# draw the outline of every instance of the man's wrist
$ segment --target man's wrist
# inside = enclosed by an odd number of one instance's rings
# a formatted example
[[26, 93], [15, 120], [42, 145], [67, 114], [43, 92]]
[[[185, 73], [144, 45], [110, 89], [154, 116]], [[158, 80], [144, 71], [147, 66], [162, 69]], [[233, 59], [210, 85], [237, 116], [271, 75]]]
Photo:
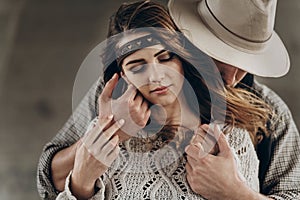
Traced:
[[70, 146], [57, 152], [54, 156], [51, 162], [51, 175], [52, 181], [56, 190], [58, 191], [62, 191], [64, 190], [65, 180], [68, 175], [72, 169], [74, 165], [74, 161], [75, 157], [76, 149], [79, 143], [79, 141], [77, 141], [77, 142]]
[[73, 172], [70, 177], [70, 182], [69, 186], [70, 190], [74, 196], [78, 199], [88, 199], [95, 195], [97, 187], [95, 186], [95, 182], [91, 184], [78, 184], [78, 180], [77, 182], [76, 177], [73, 176]]
[[242, 186], [238, 187], [241, 188], [234, 193], [237, 193], [233, 195], [236, 195], [231, 199], [238, 200], [242, 199], [253, 200], [271, 200], [273, 199], [269, 198], [268, 197], [261, 194], [260, 193], [253, 190], [248, 186], [244, 183], [243, 182]]

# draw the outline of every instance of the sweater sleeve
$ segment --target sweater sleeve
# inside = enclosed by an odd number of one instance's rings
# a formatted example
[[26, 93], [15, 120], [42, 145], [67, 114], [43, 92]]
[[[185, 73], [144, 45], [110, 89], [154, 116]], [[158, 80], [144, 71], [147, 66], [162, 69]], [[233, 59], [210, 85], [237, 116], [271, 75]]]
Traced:
[[[59, 193], [56, 199], [57, 200], [77, 200], [77, 199], [72, 193], [70, 187], [70, 185], [72, 170], [67, 177], [65, 183], [65, 187], [63, 192]], [[105, 198], [104, 194], [105, 190], [105, 186], [101, 178], [98, 178], [96, 182], [96, 186], [98, 190], [97, 191], [94, 196], [93, 196], [88, 200], [104, 200]]]
[[288, 107], [285, 103], [274, 91], [262, 84], [255, 82], [255, 88], [262, 97], [273, 109], [275, 113], [268, 125], [271, 136], [267, 141], [258, 147], [258, 153], [260, 157], [261, 168], [260, 169], [261, 193], [271, 198], [278, 200], [292, 200], [300, 199], [300, 135], [294, 121], [291, 113]]
[[73, 114], [54, 138], [44, 146], [43, 150], [38, 163], [37, 172], [37, 186], [39, 194], [41, 198], [47, 200], [51, 200], [56, 198], [59, 191], [56, 190], [53, 183], [51, 173], [51, 163], [54, 156], [57, 152], [61, 150], [70, 146], [80, 139], [80, 138], [85, 132], [91, 120], [94, 119], [97, 114], [97, 101], [98, 97], [102, 90], [103, 86], [97, 81], [91, 88], [73, 113]]

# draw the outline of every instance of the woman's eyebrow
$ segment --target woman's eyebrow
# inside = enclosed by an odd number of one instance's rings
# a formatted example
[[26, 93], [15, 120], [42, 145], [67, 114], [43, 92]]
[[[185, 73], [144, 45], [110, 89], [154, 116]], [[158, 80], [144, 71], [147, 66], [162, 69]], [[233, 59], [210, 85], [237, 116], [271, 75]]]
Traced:
[[154, 57], [156, 57], [161, 54], [167, 51], [166, 49], [163, 49], [158, 52], [154, 54]]
[[125, 66], [130, 64], [139, 63], [144, 61], [144, 59], [135, 59], [137, 60], [132, 60], [125, 64]]
[[[144, 61], [144, 59], [135, 59], [137, 60], [132, 60], [125, 64], [125, 66], [130, 64], [139, 63]], [[163, 49], [158, 52], [154, 54], [154, 57], [156, 57], [161, 54], [167, 51], [168, 50]]]

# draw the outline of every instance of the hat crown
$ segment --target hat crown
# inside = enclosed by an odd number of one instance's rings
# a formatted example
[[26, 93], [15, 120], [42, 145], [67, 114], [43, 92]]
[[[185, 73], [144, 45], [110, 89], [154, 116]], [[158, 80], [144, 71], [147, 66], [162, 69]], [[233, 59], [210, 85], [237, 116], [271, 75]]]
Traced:
[[280, 38], [274, 30], [275, 16], [277, 0], [169, 0], [168, 6], [173, 20], [182, 31], [191, 43], [208, 55], [213, 58], [220, 61], [239, 68], [250, 73], [260, 76], [271, 77], [277, 77], [282, 76], [288, 72], [290, 65], [289, 55], [283, 43]]
[[256, 42], [264, 42], [268, 40], [271, 36], [273, 31], [275, 20], [275, 16], [277, 0], [204, 0], [201, 2], [202, 6], [207, 6], [209, 10], [215, 19], [225, 28], [233, 34], [239, 37], [249, 41]]

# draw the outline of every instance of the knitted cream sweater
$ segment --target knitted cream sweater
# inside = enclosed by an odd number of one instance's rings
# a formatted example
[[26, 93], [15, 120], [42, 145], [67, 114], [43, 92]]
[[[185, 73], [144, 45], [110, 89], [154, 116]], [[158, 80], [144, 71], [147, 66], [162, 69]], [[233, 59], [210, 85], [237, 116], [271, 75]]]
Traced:
[[[186, 157], [182, 148], [176, 148], [176, 145], [165, 145], [161, 148], [148, 150], [147, 144], [142, 139], [133, 139], [120, 144], [121, 150], [119, 156], [105, 174], [99, 178], [96, 184], [100, 189], [91, 199], [101, 200], [106, 199], [138, 200], [143, 199], [186, 199], [190, 200], [197, 199], [205, 199], [192, 191], [187, 181], [185, 166], [186, 162]], [[234, 154], [237, 162], [237, 167], [241, 176], [245, 179], [246, 183], [255, 191], [259, 190], [258, 170], [259, 162], [248, 132], [244, 130], [233, 128], [230, 134], [226, 136]], [[71, 193], [69, 188], [70, 174], [67, 178], [64, 191], [60, 193], [57, 199], [76, 199]]]

